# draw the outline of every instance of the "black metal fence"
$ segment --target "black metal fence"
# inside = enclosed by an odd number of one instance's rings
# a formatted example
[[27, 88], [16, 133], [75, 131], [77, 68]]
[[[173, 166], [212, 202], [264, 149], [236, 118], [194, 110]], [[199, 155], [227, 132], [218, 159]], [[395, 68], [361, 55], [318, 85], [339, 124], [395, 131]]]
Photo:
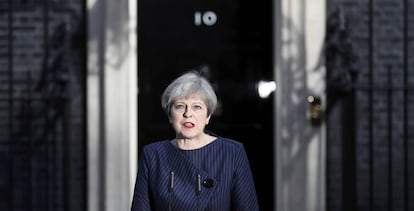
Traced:
[[[328, 157], [327, 210], [358, 211], [405, 211], [414, 210], [414, 66], [414, 25], [412, 21], [414, 17], [414, 5], [407, 0], [397, 1], [388, 1], [371, 0], [363, 2], [355, 1], [339, 1], [335, 3], [339, 10], [332, 5], [330, 12], [341, 11], [340, 18], [333, 16], [329, 18], [336, 18], [336, 24], [343, 27], [339, 31], [346, 39], [335, 39], [337, 46], [352, 46], [352, 51], [342, 54], [350, 48], [338, 48], [334, 58], [341, 58], [342, 63], [330, 64], [332, 54], [327, 56], [328, 71], [332, 76], [340, 70], [345, 70], [349, 77], [343, 77], [333, 83], [343, 89], [328, 84], [331, 94], [327, 96], [330, 100], [330, 115], [328, 119]], [[358, 57], [358, 65], [347, 59]], [[342, 84], [337, 81], [346, 82]]]
[[86, 149], [85, 86], [85, 64], [84, 5], [82, 1], [21, 0], [1, 0], [0, 5], [0, 188], [0, 210], [14, 211], [81, 210], [86, 210]]

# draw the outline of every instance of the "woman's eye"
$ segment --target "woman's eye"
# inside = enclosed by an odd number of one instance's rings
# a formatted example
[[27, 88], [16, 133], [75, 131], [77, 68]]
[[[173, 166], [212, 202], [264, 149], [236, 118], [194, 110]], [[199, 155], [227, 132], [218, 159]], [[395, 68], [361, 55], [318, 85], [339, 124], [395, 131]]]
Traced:
[[193, 107], [195, 108], [193, 109], [200, 110], [202, 109], [202, 106], [198, 105], [194, 105]]
[[186, 107], [184, 105], [178, 104], [176, 106], [175, 104], [175, 109], [183, 109]]

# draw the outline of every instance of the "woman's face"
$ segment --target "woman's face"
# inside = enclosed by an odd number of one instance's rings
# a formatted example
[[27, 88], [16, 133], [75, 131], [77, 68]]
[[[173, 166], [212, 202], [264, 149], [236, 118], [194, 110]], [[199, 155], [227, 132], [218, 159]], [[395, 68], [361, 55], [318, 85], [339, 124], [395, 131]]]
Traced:
[[177, 138], [194, 139], [199, 139], [204, 133], [204, 127], [208, 124], [210, 117], [208, 114], [208, 110], [206, 105], [203, 99], [197, 94], [193, 94], [185, 98], [178, 99], [171, 105], [170, 110], [170, 115], [169, 119], [176, 133]]

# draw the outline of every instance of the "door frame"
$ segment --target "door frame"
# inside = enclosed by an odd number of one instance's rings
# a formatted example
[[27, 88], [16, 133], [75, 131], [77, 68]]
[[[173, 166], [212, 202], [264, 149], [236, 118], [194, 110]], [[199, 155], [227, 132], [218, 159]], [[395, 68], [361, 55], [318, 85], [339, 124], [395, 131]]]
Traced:
[[274, 135], [275, 139], [275, 171], [276, 178], [275, 187], [275, 206], [277, 211], [325, 211], [325, 194], [326, 178], [325, 174], [326, 168], [325, 163], [326, 157], [325, 153], [326, 143], [326, 127], [323, 121], [319, 124], [313, 125], [310, 118], [310, 111], [311, 105], [307, 100], [307, 96], [314, 96], [321, 99], [322, 112], [325, 105], [325, 69], [321, 59], [324, 40], [326, 17], [326, 0], [274, 0], [274, 69], [275, 80], [277, 87], [274, 97], [275, 103], [275, 131]]

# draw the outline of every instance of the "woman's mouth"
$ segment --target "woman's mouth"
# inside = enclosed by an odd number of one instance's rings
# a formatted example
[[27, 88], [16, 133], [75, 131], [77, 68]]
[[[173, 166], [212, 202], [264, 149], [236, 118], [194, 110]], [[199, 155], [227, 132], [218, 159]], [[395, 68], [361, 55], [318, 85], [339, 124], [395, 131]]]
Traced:
[[183, 125], [185, 128], [193, 128], [195, 126], [194, 123], [188, 122], [184, 122]]

